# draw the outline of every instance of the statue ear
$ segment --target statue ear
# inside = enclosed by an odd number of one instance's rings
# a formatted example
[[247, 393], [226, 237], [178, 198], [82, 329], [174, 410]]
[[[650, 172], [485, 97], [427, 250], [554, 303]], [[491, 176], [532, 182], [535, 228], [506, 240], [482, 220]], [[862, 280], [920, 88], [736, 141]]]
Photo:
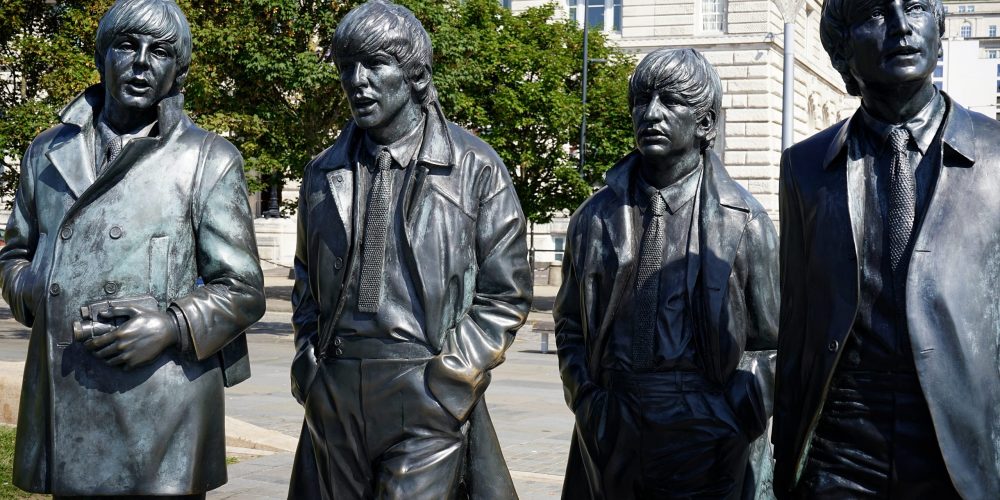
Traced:
[[696, 137], [703, 141], [712, 138], [716, 123], [716, 114], [714, 110], [708, 110], [700, 117], [696, 125]]
[[431, 73], [429, 69], [430, 68], [422, 67], [418, 75], [413, 75], [410, 82], [412, 90], [415, 96], [423, 96], [425, 93], [431, 81]]
[[179, 71], [175, 77], [175, 81], [174, 86], [175, 89], [180, 89], [183, 85], [188, 75], [189, 71], [189, 66]]

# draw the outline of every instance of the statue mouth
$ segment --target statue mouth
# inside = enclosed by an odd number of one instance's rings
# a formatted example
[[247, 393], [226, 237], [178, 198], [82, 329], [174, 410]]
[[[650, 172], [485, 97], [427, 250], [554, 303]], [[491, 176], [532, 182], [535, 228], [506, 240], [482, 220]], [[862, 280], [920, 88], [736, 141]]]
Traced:
[[908, 45], [901, 45], [888, 50], [885, 56], [885, 59], [892, 59], [898, 57], [908, 57], [918, 55], [922, 53], [922, 52], [919, 48]]

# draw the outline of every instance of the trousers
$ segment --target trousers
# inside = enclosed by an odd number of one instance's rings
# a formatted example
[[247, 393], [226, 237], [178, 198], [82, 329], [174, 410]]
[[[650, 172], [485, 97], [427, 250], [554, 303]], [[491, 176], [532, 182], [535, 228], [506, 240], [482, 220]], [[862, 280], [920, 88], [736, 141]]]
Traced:
[[930, 413], [915, 373], [900, 373], [844, 370], [835, 373], [825, 404], [812, 439], [805, 466], [794, 496], [803, 499], [846, 499], [850, 498], [897, 499], [932, 498], [941, 499], [960, 498], [951, 483], [936, 437]]
[[705, 380], [700, 374], [691, 372], [633, 373], [607, 371], [602, 378], [607, 393], [605, 413], [606, 429], [584, 429], [589, 433], [596, 433], [598, 479], [606, 499], [682, 499], [705, 498], [729, 499], [740, 497], [749, 457], [748, 439], [740, 429], [735, 415], [725, 397], [722, 387]]
[[305, 482], [316, 481], [322, 499], [393, 499], [416, 498], [450, 499], [455, 497], [467, 444], [467, 428], [438, 403], [425, 384], [424, 371], [428, 359], [328, 359], [323, 361], [305, 396], [306, 423], [295, 463], [314, 461], [312, 469], [296, 466], [290, 489], [290, 498], [304, 491], [316, 491]]

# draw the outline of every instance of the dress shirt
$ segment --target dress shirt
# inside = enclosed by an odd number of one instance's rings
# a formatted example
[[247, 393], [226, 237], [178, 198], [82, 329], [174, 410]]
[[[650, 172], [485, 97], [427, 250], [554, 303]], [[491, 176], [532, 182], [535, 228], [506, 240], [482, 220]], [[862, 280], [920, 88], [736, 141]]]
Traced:
[[[357, 336], [394, 341], [427, 343], [424, 327], [424, 314], [414, 282], [415, 274], [406, 256], [404, 202], [408, 190], [412, 189], [413, 162], [421, 143], [423, 126], [415, 128], [406, 136], [387, 146], [378, 145], [366, 135], [364, 141], [355, 148], [355, 188], [359, 190], [358, 203], [354, 211], [354, 247], [357, 254], [347, 282], [347, 304], [335, 328], [336, 335], [347, 340]], [[389, 212], [381, 301], [377, 313], [364, 313], [357, 310], [363, 249], [366, 209], [370, 192], [377, 172], [375, 159], [383, 147], [388, 148], [393, 163], [389, 170], [391, 187], [390, 199], [395, 200]]]
[[121, 136], [122, 143], [121, 146], [123, 150], [129, 141], [134, 138], [141, 137], [147, 137], [156, 135], [155, 128], [159, 122], [155, 121], [137, 130], [123, 134], [117, 133], [107, 121], [104, 114], [100, 113], [95, 126], [95, 155], [94, 170], [99, 173], [107, 157], [107, 145], [113, 138]]
[[887, 137], [893, 128], [905, 128], [912, 134], [908, 144], [910, 165], [914, 168], [917, 194], [915, 219], [910, 246], [903, 258], [903, 262], [908, 262], [914, 240], [932, 193], [941, 164], [941, 141], [939, 133], [946, 111], [946, 104], [941, 95], [936, 93], [929, 103], [906, 123], [893, 125], [879, 121], [862, 109], [862, 122], [851, 130], [852, 147], [858, 148], [851, 158], [862, 158], [865, 171], [864, 222], [864, 236], [860, 260], [860, 300], [858, 312], [844, 356], [842, 368], [851, 369], [911, 372], [915, 370], [905, 317], [905, 310], [901, 307], [906, 290], [896, 290], [889, 259], [889, 233], [888, 229], [890, 166], [893, 152]]
[[[693, 341], [695, 332], [687, 295], [687, 251], [696, 198], [702, 180], [702, 168], [699, 167], [681, 179], [659, 190], [649, 185], [635, 168], [632, 174], [631, 200], [636, 242], [635, 259], [639, 256], [644, 233], [655, 215], [648, 208], [652, 196], [662, 196], [666, 205], [661, 227], [664, 232], [664, 248], [659, 276], [659, 289], [656, 322], [653, 338], [653, 371], [697, 371]], [[602, 358], [602, 367], [622, 371], [634, 371], [632, 364], [632, 352], [635, 283], [636, 277], [633, 273], [631, 286], [625, 287], [609, 339], [609, 344]]]

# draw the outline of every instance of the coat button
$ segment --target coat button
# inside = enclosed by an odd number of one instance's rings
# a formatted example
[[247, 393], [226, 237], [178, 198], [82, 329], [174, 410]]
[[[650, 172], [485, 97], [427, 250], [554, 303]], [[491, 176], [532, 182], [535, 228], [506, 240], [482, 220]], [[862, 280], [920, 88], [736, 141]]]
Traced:
[[344, 264], [343, 260], [340, 256], [335, 259], [334, 265], [335, 269], [339, 270], [343, 268], [343, 264]]
[[830, 342], [828, 346], [828, 350], [831, 352], [837, 352], [839, 347], [839, 342], [835, 340]]
[[55, 296], [59, 295], [61, 293], [61, 289], [60, 285], [56, 283], [52, 283], [49, 288], [49, 291], [50, 295]]
[[64, 226], [60, 231], [60, 236], [63, 240], [67, 240], [71, 238], [73, 233], [73, 230], [71, 226]]
[[337, 356], [342, 356], [343, 354], [343, 353], [342, 349], [338, 348], [337, 348], [335, 352]]
[[343, 181], [343, 176], [339, 175], [338, 174], [335, 178], [335, 181], [338, 183], [342, 183]]
[[118, 239], [122, 237], [123, 233], [123, 231], [121, 227], [116, 225], [110, 228], [109, 233], [110, 238], [114, 239]]
[[343, 342], [341, 337], [335, 337], [334, 341], [334, 345], [337, 346], [341, 346]]
[[113, 281], [109, 281], [105, 283], [103, 288], [105, 293], [111, 295], [116, 294], [119, 290], [119, 284]]

